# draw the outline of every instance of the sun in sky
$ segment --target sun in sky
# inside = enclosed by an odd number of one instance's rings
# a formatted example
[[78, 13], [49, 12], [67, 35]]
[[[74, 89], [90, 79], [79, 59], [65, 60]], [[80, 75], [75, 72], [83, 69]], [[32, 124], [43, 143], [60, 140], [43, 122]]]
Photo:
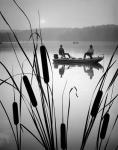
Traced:
[[43, 17], [40, 21], [41, 25], [43, 25], [47, 22], [46, 21]]

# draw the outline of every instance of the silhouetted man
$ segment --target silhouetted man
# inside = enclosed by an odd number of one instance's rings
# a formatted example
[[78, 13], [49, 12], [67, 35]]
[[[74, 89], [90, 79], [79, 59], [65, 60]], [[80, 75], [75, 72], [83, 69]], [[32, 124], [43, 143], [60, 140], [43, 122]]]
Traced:
[[70, 59], [70, 54], [69, 53], [65, 53], [64, 50], [63, 45], [60, 45], [59, 51], [59, 55], [60, 55], [65, 58], [66, 54]]
[[84, 55], [84, 59], [87, 57], [85, 56], [89, 56], [92, 60], [92, 56], [94, 52], [93, 45], [90, 45], [89, 49], [88, 50]]

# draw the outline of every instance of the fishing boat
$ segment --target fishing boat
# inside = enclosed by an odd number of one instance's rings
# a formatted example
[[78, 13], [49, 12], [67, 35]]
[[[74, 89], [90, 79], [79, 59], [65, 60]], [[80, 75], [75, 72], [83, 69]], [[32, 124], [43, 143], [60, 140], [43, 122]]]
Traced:
[[58, 58], [58, 54], [54, 54], [54, 57], [53, 62], [57, 64], [93, 64], [98, 63], [104, 59], [104, 56], [93, 57], [92, 59], [88, 58], [83, 59], [85, 58], [72, 58], [74, 57], [70, 58]]
[[73, 44], [79, 44], [79, 42], [77, 41], [73, 41]]

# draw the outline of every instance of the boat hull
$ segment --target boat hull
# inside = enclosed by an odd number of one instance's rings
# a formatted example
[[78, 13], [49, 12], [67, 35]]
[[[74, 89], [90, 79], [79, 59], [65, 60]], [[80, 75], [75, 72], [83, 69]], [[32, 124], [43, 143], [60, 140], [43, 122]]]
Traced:
[[95, 57], [91, 59], [89, 58], [84, 59], [80, 58], [63, 58], [53, 59], [53, 62], [59, 64], [81, 64], [79, 63], [84, 64], [94, 64], [99, 62], [103, 60], [105, 58], [103, 57]]

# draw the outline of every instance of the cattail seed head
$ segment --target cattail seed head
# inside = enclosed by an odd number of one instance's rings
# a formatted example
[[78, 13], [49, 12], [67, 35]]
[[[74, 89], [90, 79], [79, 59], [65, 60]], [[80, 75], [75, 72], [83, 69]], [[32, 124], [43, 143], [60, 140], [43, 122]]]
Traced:
[[31, 102], [34, 107], [38, 106], [37, 105], [37, 101], [33, 91], [31, 85], [27, 76], [25, 75], [24, 74], [23, 79], [24, 83], [29, 96]]
[[96, 116], [98, 112], [100, 101], [102, 97], [103, 93], [102, 90], [99, 90], [97, 94], [92, 107], [91, 114], [92, 117], [96, 117]]
[[19, 122], [18, 107], [18, 106], [16, 102], [13, 102], [12, 106], [13, 110], [13, 117], [14, 123], [16, 126]]
[[60, 128], [61, 134], [60, 132], [61, 136], [61, 148], [63, 149], [67, 149], [67, 138], [66, 127], [64, 123], [61, 124], [61, 130]]
[[42, 68], [43, 72], [44, 82], [47, 83], [49, 82], [49, 76], [48, 65], [47, 61], [46, 48], [43, 44], [40, 48], [41, 60], [42, 64]]
[[107, 113], [104, 115], [103, 122], [100, 134], [100, 138], [103, 139], [104, 139], [107, 131], [109, 121], [110, 117], [111, 116]]

